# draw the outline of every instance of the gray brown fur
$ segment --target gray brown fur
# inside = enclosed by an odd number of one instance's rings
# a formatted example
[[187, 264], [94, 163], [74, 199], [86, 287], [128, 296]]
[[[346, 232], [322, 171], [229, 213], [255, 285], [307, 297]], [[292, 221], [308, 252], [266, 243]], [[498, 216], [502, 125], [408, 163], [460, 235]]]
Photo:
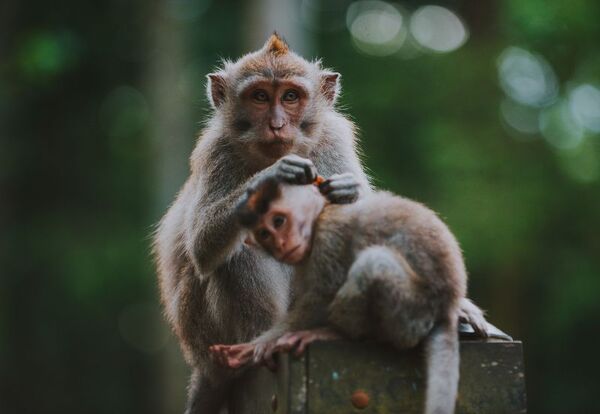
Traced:
[[[193, 369], [186, 413], [215, 413], [224, 405], [233, 377], [209, 358], [208, 346], [217, 343], [236, 343], [250, 340], [271, 326], [288, 307], [290, 267], [277, 262], [257, 249], [245, 245], [233, 212], [246, 190], [261, 177], [274, 173], [277, 165], [258, 150], [256, 144], [262, 138], [253, 135], [236, 94], [239, 87], [253, 75], [274, 79], [301, 76], [311, 87], [311, 98], [301, 124], [303, 133], [287, 151], [311, 160], [319, 171], [326, 176], [349, 172], [353, 174], [363, 195], [371, 190], [358, 157], [354, 125], [333, 107], [339, 92], [338, 75], [321, 68], [320, 62], [308, 62], [287, 49], [275, 35], [258, 51], [247, 55], [235, 62], [225, 62], [223, 68], [208, 76], [207, 93], [214, 110], [199, 138], [190, 160], [191, 173], [175, 201], [161, 221], [154, 237], [154, 252], [164, 313], [179, 341], [186, 360]], [[267, 413], [270, 396], [256, 396], [256, 413]], [[236, 381], [243, 382], [247, 372]]]
[[[238, 223], [234, 216], [234, 208], [249, 187], [259, 178], [273, 173], [275, 165], [248, 146], [259, 138], [236, 130], [235, 126], [243, 116], [238, 109], [235, 92], [237, 85], [249, 76], [264, 74], [275, 76], [301, 75], [312, 85], [314, 97], [306, 111], [304, 122], [310, 126], [304, 136], [298, 138], [289, 152], [311, 159], [319, 170], [328, 175], [352, 172], [365, 192], [369, 192], [369, 184], [357, 155], [354, 125], [334, 109], [333, 102], [321, 98], [319, 77], [324, 71], [318, 62], [308, 62], [291, 52], [276, 56], [268, 52], [272, 39], [263, 49], [245, 56], [235, 63], [227, 62], [218, 74], [226, 83], [226, 92], [221, 102], [215, 102], [210, 82], [207, 90], [215, 110], [201, 134], [191, 157], [191, 174], [158, 227], [154, 241], [154, 249], [164, 313], [178, 338], [186, 360], [193, 370], [186, 413], [216, 413], [225, 405], [233, 375], [219, 366], [209, 358], [208, 347], [216, 343], [234, 343], [248, 341], [267, 329], [286, 311], [288, 304], [290, 267], [276, 261], [259, 250], [244, 244]], [[270, 409], [270, 396], [255, 395], [256, 413], [261, 414]], [[246, 373], [236, 381], [243, 383]]]
[[257, 340], [264, 343], [280, 336], [284, 332], [314, 329], [329, 325], [350, 338], [374, 338], [388, 342], [400, 349], [407, 349], [425, 341], [428, 385], [425, 413], [430, 414], [453, 413], [458, 382], [458, 333], [457, 329], [459, 308], [465, 296], [467, 277], [460, 249], [453, 235], [435, 213], [419, 203], [384, 192], [375, 192], [350, 205], [326, 205], [315, 223], [311, 253], [296, 269], [295, 279], [297, 299], [284, 320]]

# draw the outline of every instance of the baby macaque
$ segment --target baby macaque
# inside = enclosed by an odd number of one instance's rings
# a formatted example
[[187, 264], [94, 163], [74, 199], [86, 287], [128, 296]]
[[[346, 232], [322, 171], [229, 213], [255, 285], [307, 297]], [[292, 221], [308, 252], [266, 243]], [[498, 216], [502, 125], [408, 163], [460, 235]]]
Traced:
[[327, 180], [318, 185], [289, 185], [271, 176], [249, 190], [237, 210], [240, 223], [251, 231], [249, 238], [251, 243], [257, 243], [278, 260], [294, 266], [295, 299], [288, 313], [268, 331], [249, 343], [233, 345], [215, 345], [211, 347], [212, 355], [221, 363], [232, 368], [263, 362], [273, 367], [273, 352], [295, 349], [300, 354], [311, 341], [334, 339], [340, 335], [351, 338], [372, 338], [390, 343], [397, 349], [408, 349], [424, 341], [426, 353], [427, 372], [426, 413], [454, 413], [459, 371], [458, 330], [459, 305], [465, 298], [467, 277], [461, 252], [457, 242], [447, 227], [434, 212], [419, 203], [381, 191], [366, 195], [353, 204], [330, 204], [323, 195], [329, 190]]

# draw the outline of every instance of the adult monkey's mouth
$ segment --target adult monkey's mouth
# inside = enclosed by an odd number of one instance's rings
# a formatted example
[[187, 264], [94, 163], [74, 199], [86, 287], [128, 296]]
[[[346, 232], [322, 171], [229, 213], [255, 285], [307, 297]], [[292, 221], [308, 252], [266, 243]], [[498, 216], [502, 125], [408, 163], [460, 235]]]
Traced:
[[289, 139], [284, 140], [269, 141], [264, 140], [259, 143], [259, 147], [261, 152], [265, 155], [274, 158], [278, 158], [289, 153], [293, 146], [293, 140]]

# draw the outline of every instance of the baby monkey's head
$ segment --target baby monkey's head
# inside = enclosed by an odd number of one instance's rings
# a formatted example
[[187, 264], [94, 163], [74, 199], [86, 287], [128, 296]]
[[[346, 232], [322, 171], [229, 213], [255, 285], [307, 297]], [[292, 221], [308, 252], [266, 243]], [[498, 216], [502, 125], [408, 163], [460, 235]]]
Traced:
[[246, 196], [237, 208], [237, 215], [240, 223], [251, 231], [250, 240], [260, 245], [268, 252], [278, 260], [292, 265], [300, 263], [310, 252], [314, 223], [325, 205], [326, 201], [315, 185], [298, 185], [285, 183], [275, 178], [267, 178], [256, 187], [248, 191]]

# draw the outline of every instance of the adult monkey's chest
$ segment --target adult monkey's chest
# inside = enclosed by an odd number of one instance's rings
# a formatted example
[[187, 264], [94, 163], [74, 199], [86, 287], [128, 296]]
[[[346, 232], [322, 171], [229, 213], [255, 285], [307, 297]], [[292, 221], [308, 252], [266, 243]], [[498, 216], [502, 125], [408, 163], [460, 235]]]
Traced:
[[276, 319], [286, 311], [289, 301], [289, 296], [291, 273], [291, 267], [276, 261], [256, 248], [245, 247], [239, 252], [233, 255], [228, 262], [218, 268], [211, 279], [212, 285], [206, 292], [208, 300], [214, 302], [214, 309], [224, 311], [227, 316], [220, 316], [219, 319], [228, 320], [231, 327], [230, 335], [238, 339], [248, 339], [259, 331], [268, 329]]

